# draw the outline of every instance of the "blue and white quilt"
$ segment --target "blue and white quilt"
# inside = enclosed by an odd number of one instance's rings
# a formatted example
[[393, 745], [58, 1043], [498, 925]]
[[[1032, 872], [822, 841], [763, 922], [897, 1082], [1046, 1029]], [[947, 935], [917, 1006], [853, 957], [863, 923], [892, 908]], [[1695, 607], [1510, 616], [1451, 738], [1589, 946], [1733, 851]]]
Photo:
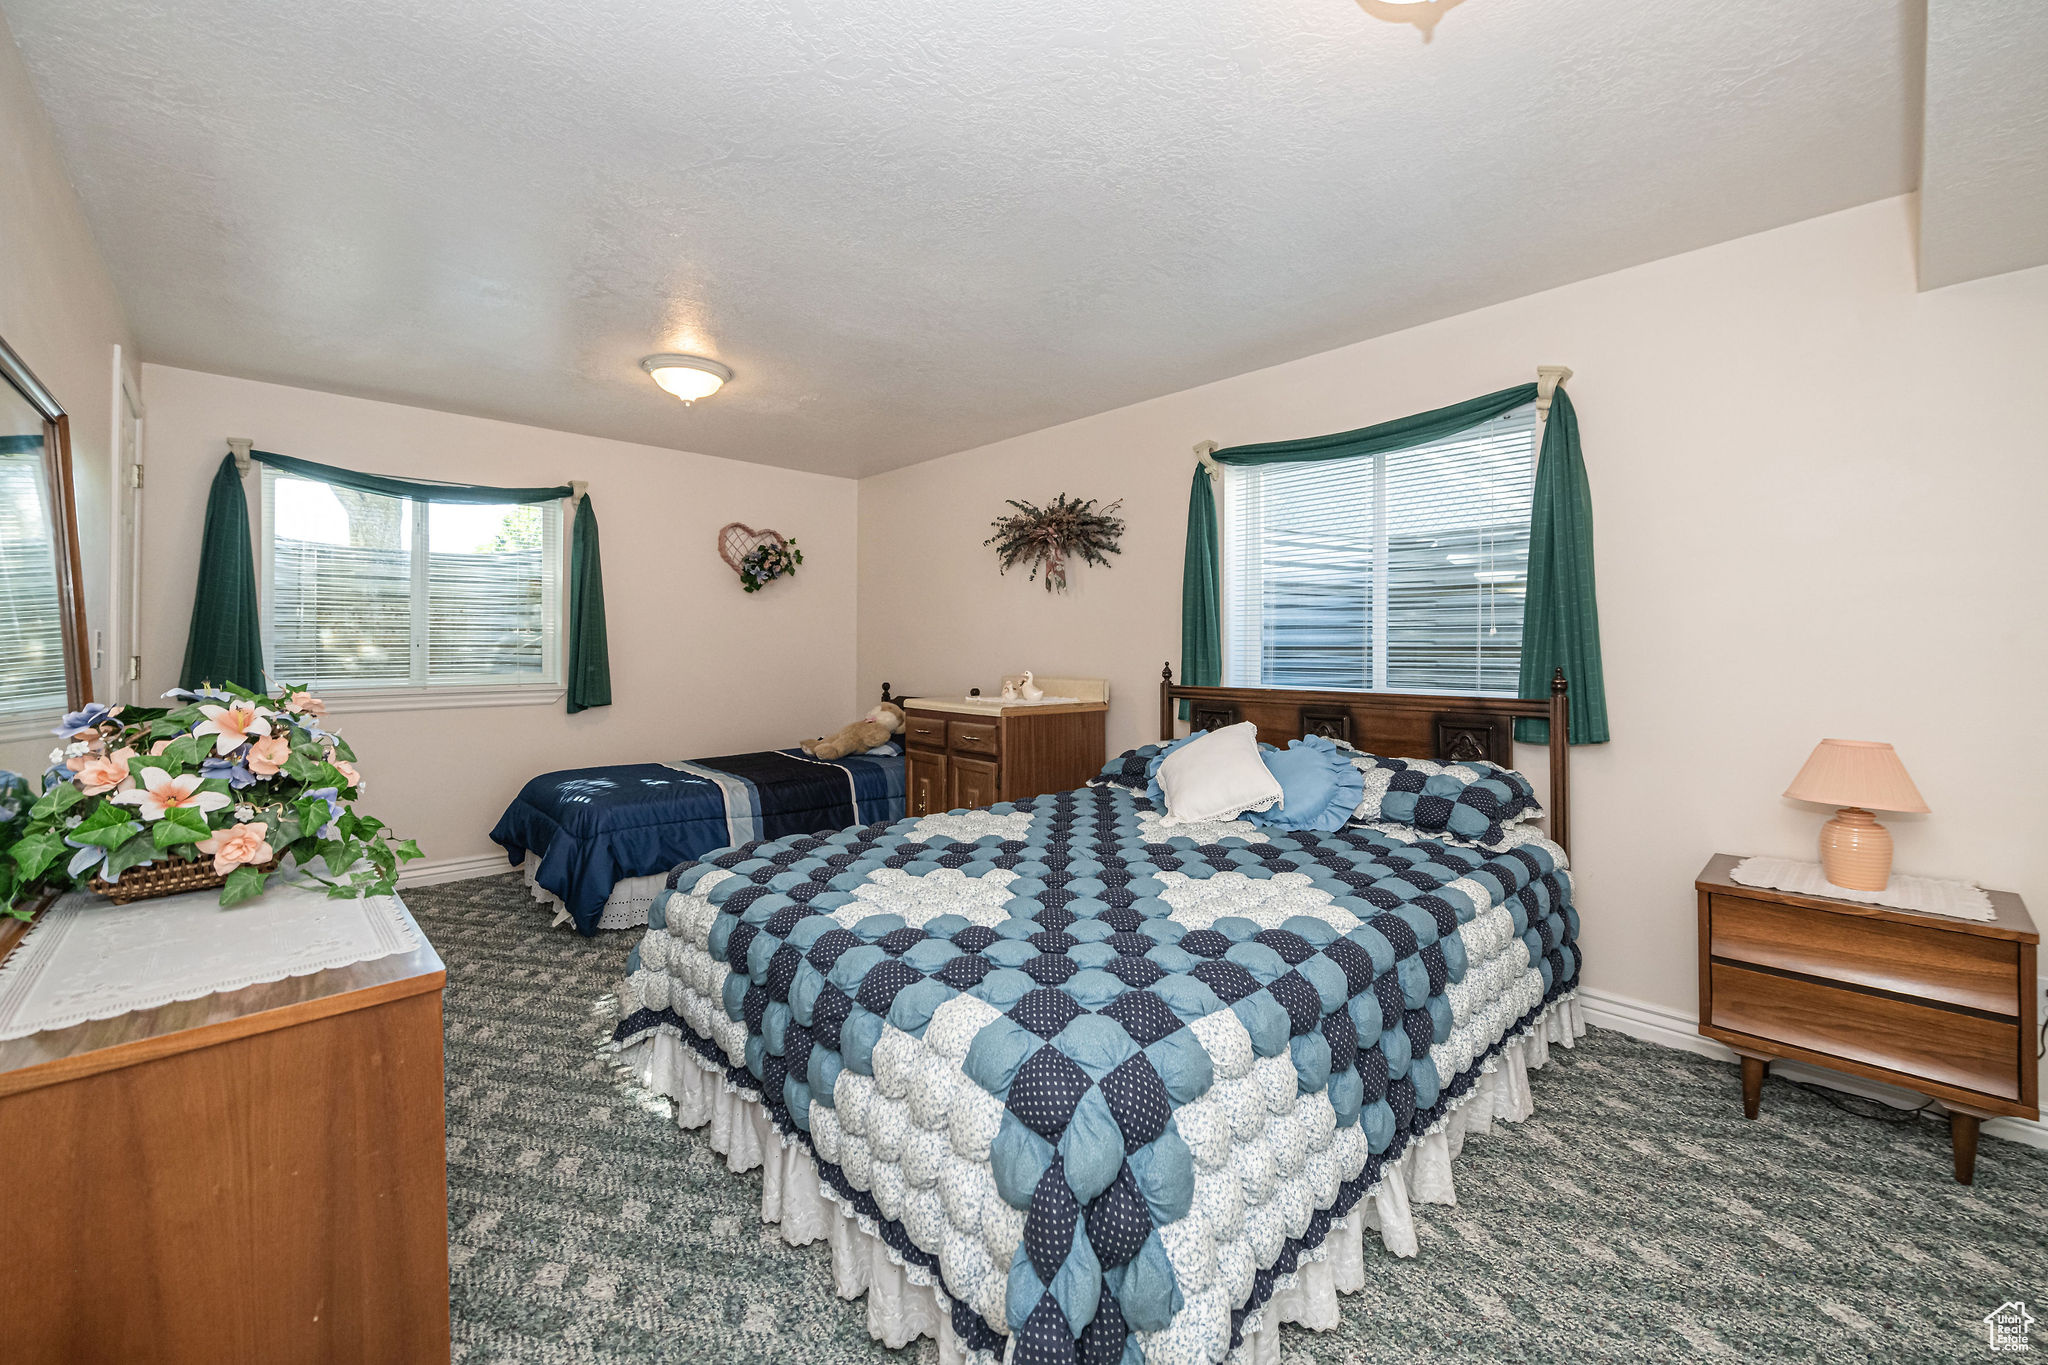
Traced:
[[1405, 1150], [1474, 1085], [1489, 1058], [1578, 982], [1577, 920], [1562, 851], [1525, 825], [1489, 848], [1375, 823], [1324, 833], [1259, 828], [1243, 821], [1168, 827], [1140, 792], [1100, 782], [1075, 792], [809, 837], [774, 839], [726, 851], [674, 873], [629, 964], [619, 1045], [670, 1032], [763, 1103], [779, 1129], [808, 1143], [823, 1181], [903, 1258], [942, 1282], [962, 1344], [1027, 1365], [1206, 1365], [1239, 1344], [1245, 1321]]
[[823, 761], [794, 748], [654, 764], [619, 765], [553, 772], [531, 779], [506, 810], [491, 833], [516, 868], [529, 850], [541, 857], [534, 883], [560, 899], [582, 934], [594, 935], [605, 903], [618, 880], [662, 874], [711, 851], [756, 840], [808, 834], [895, 819], [904, 813], [905, 771], [901, 747], [893, 742], [866, 753]]

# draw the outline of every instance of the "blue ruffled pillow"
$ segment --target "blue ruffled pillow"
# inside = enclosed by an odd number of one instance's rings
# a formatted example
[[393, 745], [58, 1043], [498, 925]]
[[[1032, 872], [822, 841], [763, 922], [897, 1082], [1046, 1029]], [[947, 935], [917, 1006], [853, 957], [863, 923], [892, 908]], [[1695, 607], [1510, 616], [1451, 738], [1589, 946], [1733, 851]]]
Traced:
[[1365, 779], [1348, 754], [1325, 737], [1311, 736], [1293, 740], [1285, 750], [1262, 747], [1262, 759], [1282, 788], [1283, 802], [1264, 811], [1246, 813], [1245, 819], [1273, 828], [1335, 832], [1351, 819], [1364, 796]]

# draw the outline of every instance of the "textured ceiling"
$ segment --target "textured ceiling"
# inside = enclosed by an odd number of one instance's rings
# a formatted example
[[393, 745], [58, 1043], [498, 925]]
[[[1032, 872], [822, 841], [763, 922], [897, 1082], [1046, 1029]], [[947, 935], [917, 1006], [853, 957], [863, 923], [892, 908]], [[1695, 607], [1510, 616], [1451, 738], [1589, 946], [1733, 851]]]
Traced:
[[2048, 263], [2048, 3], [2013, 4], [2010, 0], [1928, 0], [1924, 157], [1921, 186], [1920, 285], [1926, 289]]
[[[1712, 4], [1467, 0], [1445, 11], [1431, 41], [1348, 0], [335, 0], [2, 0], [149, 360], [839, 474], [884, 470], [1610, 270], [1908, 190], [1917, 179], [1921, 5], [1913, 0], [1725, 0]], [[739, 373], [727, 392], [690, 410], [662, 394], [636, 366], [643, 353], [674, 349], [712, 354]]]

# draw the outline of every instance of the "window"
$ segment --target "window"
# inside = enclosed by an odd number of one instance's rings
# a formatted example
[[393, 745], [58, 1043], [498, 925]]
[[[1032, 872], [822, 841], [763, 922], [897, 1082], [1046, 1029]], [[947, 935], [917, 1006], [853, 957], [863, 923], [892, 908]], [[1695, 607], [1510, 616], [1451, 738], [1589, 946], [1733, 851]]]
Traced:
[[1517, 692], [1536, 448], [1536, 415], [1532, 404], [1445, 439], [1391, 453], [1320, 462], [1225, 468], [1223, 477], [1224, 685], [1514, 696]]
[[[43, 420], [23, 403], [19, 414], [7, 409], [8, 428], [0, 432], [0, 716], [50, 716], [63, 712], [67, 704], [66, 663], [57, 573], [57, 552], [48, 497]], [[16, 429], [33, 425], [32, 433]]]
[[500, 505], [429, 502], [354, 490], [265, 468], [263, 472], [263, 588], [266, 668], [272, 679], [327, 689], [552, 684], [560, 681], [561, 504]]

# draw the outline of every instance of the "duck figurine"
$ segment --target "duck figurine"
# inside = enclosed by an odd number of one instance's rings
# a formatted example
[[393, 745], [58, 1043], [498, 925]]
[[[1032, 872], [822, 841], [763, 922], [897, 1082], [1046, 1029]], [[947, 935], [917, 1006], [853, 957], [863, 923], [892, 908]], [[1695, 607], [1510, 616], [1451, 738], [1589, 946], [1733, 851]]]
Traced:
[[1000, 700], [1005, 703], [1015, 703], [1019, 698], [1016, 680], [1006, 679], [1003, 685]]
[[1019, 690], [1019, 694], [1022, 700], [1029, 702], [1039, 701], [1045, 695], [1042, 689], [1035, 684], [1032, 672], [1028, 670], [1024, 673], [1022, 685]]

